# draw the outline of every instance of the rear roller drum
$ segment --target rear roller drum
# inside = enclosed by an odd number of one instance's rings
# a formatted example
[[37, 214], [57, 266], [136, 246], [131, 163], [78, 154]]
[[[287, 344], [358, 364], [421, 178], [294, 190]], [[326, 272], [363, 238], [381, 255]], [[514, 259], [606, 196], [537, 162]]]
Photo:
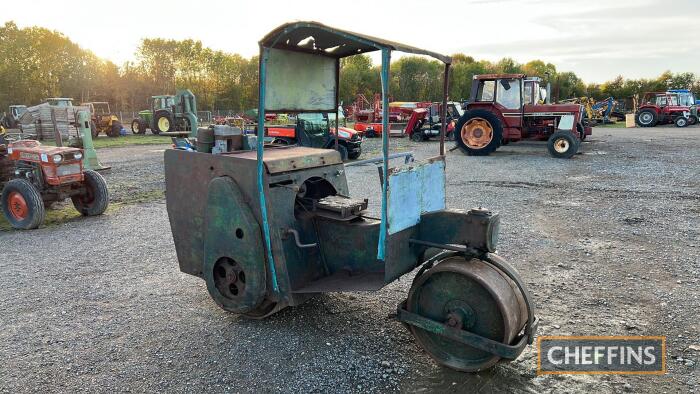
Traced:
[[[526, 324], [528, 316], [527, 306], [523, 295], [516, 284], [501, 271], [487, 262], [475, 258], [467, 259], [461, 256], [452, 256], [442, 260], [436, 265], [416, 278], [410, 290], [406, 305], [407, 311], [460, 330], [467, 331], [504, 344], [511, 344]], [[442, 365], [465, 372], [475, 372], [490, 368], [500, 360], [499, 356], [470, 346], [430, 331], [409, 324], [410, 330], [418, 342], [432, 358]]]

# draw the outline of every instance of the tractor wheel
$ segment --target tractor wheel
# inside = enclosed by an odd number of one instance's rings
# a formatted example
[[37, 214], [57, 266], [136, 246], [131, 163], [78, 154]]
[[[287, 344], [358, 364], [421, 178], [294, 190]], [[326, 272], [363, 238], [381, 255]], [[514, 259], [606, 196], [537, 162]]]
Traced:
[[413, 131], [411, 134], [411, 140], [415, 142], [421, 142], [425, 140], [421, 130], [416, 130], [418, 131]]
[[131, 129], [133, 134], [145, 134], [146, 130], [146, 125], [144, 121], [139, 118], [135, 118], [132, 122], [131, 125]]
[[698, 119], [697, 116], [691, 114], [688, 120], [688, 125], [694, 125], [698, 123]]
[[652, 110], [641, 110], [636, 116], [636, 123], [641, 127], [655, 127], [658, 121], [658, 116], [656, 112]]
[[115, 137], [119, 137], [121, 133], [121, 129], [122, 127], [120, 123], [118, 122], [114, 122], [111, 127], [108, 133], [108, 136], [113, 138]]
[[684, 127], [688, 126], [689, 122], [689, 119], [684, 117], [685, 116], [679, 116], [674, 119], [674, 123], [676, 126], [677, 127]]
[[106, 182], [100, 174], [92, 170], [84, 170], [84, 182], [85, 190], [84, 194], [72, 196], [72, 201], [76, 209], [84, 216], [94, 216], [102, 214], [107, 208], [109, 201], [109, 195]]
[[155, 115], [154, 122], [154, 126], [153, 133], [157, 135], [162, 132], [171, 132], [175, 125], [173, 118], [168, 112], [162, 112]]
[[349, 151], [348, 155], [348, 159], [353, 160], [355, 160], [359, 158], [362, 152], [361, 149], [361, 145], [357, 150], [350, 153]]
[[[474, 258], [469, 259], [462, 256], [451, 256], [443, 259], [433, 267], [416, 277], [411, 287], [406, 304], [407, 311], [446, 325], [454, 329], [463, 330], [508, 345], [512, 343], [527, 322], [528, 313], [524, 296], [516, 284], [497, 268], [488, 262]], [[491, 367], [501, 360], [499, 356], [470, 346], [430, 331], [410, 325], [409, 328], [419, 345], [437, 362], [447, 367], [466, 372], [482, 371]]]
[[579, 140], [569, 131], [558, 131], [553, 133], [548, 140], [547, 146], [550, 154], [554, 157], [559, 158], [570, 158], [577, 152], [579, 145]]
[[502, 134], [503, 128], [501, 122], [496, 115], [489, 111], [480, 109], [474, 109], [466, 112], [459, 120], [455, 128], [457, 145], [468, 155], [481, 156], [487, 155], [495, 151], [499, 147], [502, 140]]
[[45, 207], [41, 195], [34, 185], [25, 179], [13, 179], [6, 183], [2, 192], [2, 206], [3, 212], [6, 218], [14, 228], [26, 230], [38, 228], [43, 223], [45, 215]]
[[372, 128], [370, 127], [365, 130], [365, 134], [367, 138], [373, 138], [377, 137], [377, 135], [376, 131]]
[[90, 121], [90, 125], [91, 133], [92, 137], [95, 138], [100, 134], [100, 131], [96, 126], [94, 122]]

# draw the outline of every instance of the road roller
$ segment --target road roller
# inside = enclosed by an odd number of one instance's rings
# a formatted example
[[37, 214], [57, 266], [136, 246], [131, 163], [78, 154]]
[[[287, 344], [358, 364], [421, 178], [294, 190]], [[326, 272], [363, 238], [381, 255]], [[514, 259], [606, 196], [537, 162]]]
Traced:
[[[459, 210], [446, 208], [444, 109], [446, 105], [451, 57], [434, 52], [312, 22], [292, 22], [277, 27], [259, 41], [259, 102], [257, 136], [242, 135], [246, 143], [234, 143], [235, 148], [215, 154], [204, 151], [166, 150], [165, 167], [167, 208], [180, 270], [203, 279], [211, 298], [224, 310], [254, 319], [263, 319], [285, 308], [299, 305], [317, 294], [329, 292], [368, 292], [377, 290], [411, 272], [417, 272], [405, 300], [397, 306], [397, 319], [409, 329], [418, 343], [437, 362], [455, 370], [473, 372], [490, 368], [499, 361], [515, 360], [533, 340], [538, 321], [533, 301], [517, 271], [497, 254], [499, 215], [485, 208]], [[388, 128], [389, 67], [392, 51], [432, 57], [444, 64], [442, 125], [438, 155], [390, 167], [388, 132], [382, 135], [382, 155], [376, 159], [382, 212], [369, 214], [367, 198], [349, 193], [345, 166], [337, 150], [268, 144], [264, 137], [265, 113], [330, 113], [338, 111], [340, 58], [375, 51], [380, 51], [384, 130]]]

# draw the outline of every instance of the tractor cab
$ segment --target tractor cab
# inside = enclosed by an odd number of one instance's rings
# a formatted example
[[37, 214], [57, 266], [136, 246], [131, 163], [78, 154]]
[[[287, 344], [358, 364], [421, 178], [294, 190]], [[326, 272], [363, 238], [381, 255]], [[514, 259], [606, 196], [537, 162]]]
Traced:
[[48, 98], [44, 100], [50, 105], [60, 107], [72, 107], [73, 105], [73, 99], [71, 98]]
[[10, 112], [10, 116], [14, 119], [19, 119], [26, 111], [27, 113], [27, 106], [25, 105], [11, 105], [9, 108]]
[[93, 102], [89, 103], [83, 104], [89, 106], [90, 110], [90, 112], [96, 115], [111, 115], [111, 110], [108, 102]]
[[526, 105], [535, 103], [542, 104], [546, 102], [547, 96], [547, 90], [541, 86], [542, 79], [538, 77], [529, 77], [523, 81], [523, 104]]
[[153, 111], [162, 110], [172, 110], [175, 105], [175, 96], [171, 95], [160, 95], [158, 96], [154, 96], [150, 99], [152, 100], [151, 106]]
[[687, 89], [672, 89], [667, 92], [672, 94], [676, 94], [678, 97], [678, 105], [689, 107], [690, 113], [688, 121], [689, 121], [689, 125], [693, 125], [697, 123], [699, 118], [698, 115], [698, 105], [693, 93]]

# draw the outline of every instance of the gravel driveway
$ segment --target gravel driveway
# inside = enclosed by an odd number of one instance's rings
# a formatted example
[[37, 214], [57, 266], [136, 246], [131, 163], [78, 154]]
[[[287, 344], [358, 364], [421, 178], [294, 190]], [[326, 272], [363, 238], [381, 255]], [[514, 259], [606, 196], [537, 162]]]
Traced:
[[[539, 307], [540, 335], [667, 335], [668, 375], [653, 377], [609, 375], [536, 375], [536, 351], [530, 348], [516, 361], [479, 374], [461, 374], [437, 366], [421, 351], [405, 328], [393, 318], [397, 304], [406, 297], [412, 274], [374, 293], [347, 293], [320, 295], [298, 308], [289, 308], [263, 321], [250, 321], [220, 310], [209, 298], [203, 280], [179, 273], [163, 197], [162, 153], [167, 146], [142, 146], [99, 150], [100, 160], [114, 168], [107, 176], [115, 208], [102, 217], [80, 218], [32, 231], [0, 232], [0, 356], [0, 391], [9, 393], [54, 391], [295, 392], [507, 392], [698, 392], [700, 352], [688, 347], [700, 345], [700, 128], [598, 129], [572, 161], [549, 158], [543, 143], [512, 143], [488, 157], [467, 157], [455, 150], [447, 158], [448, 206], [456, 208], [488, 207], [502, 214], [499, 252], [519, 269]], [[378, 208], [379, 183], [375, 166], [349, 167], [347, 173], [353, 197], [370, 197], [372, 211]], [[419, 159], [437, 154], [437, 142], [417, 143], [405, 140], [391, 140], [396, 149], [413, 150]], [[378, 140], [365, 143], [366, 157], [378, 155]]]

